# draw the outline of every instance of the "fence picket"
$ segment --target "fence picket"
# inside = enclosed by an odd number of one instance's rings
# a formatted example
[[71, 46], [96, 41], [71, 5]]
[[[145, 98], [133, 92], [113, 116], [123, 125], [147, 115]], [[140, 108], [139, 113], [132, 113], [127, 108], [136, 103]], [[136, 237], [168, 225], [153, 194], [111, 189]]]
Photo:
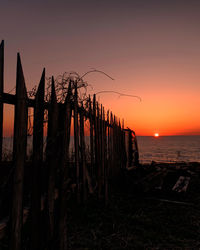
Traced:
[[77, 82], [75, 85], [74, 102], [74, 135], [75, 153], [75, 158], [76, 176], [76, 184], [77, 198], [77, 202], [79, 205], [81, 200], [80, 195], [80, 174], [79, 157], [79, 138], [78, 134], [79, 134], [78, 115], [78, 99], [77, 86]]
[[67, 185], [69, 178], [68, 174], [69, 160], [69, 150], [70, 134], [71, 120], [72, 112], [71, 99], [72, 95], [71, 86], [71, 81], [70, 81], [67, 94], [64, 105], [62, 107], [61, 105], [60, 122], [60, 139], [61, 144], [60, 161], [60, 171], [59, 198], [59, 216], [58, 227], [59, 249], [63, 250], [67, 249], [67, 224], [66, 226], [67, 220]]
[[98, 159], [97, 172], [98, 191], [98, 196], [99, 200], [101, 199], [102, 185], [102, 180], [101, 176], [102, 172], [101, 166], [102, 168], [102, 160], [101, 143], [101, 122], [99, 106], [98, 102], [96, 103], [97, 107], [97, 136], [98, 140], [97, 147], [97, 155]]
[[31, 248], [32, 250], [41, 248], [41, 241], [40, 237], [41, 233], [40, 234], [41, 228], [41, 220], [40, 216], [41, 212], [41, 171], [43, 160], [43, 133], [44, 111], [44, 99], [45, 77], [45, 70], [44, 68], [41, 78], [35, 99], [34, 117], [33, 132], [33, 159], [32, 182], [32, 186], [31, 209]]
[[2, 99], [4, 90], [4, 41], [2, 41], [0, 45], [0, 162], [2, 159], [2, 152], [3, 136], [3, 103]]
[[83, 191], [83, 199], [84, 203], [86, 202], [87, 198], [86, 180], [86, 161], [85, 148], [84, 131], [84, 124], [83, 105], [82, 108], [80, 112], [80, 137], [81, 149], [81, 153], [82, 169], [82, 175]]
[[94, 143], [93, 128], [93, 123], [94, 125], [93, 119], [92, 108], [91, 99], [89, 95], [89, 113], [90, 129], [90, 157], [91, 163], [90, 170], [91, 170], [90, 172], [93, 179], [94, 177]]
[[13, 187], [13, 202], [12, 206], [11, 219], [10, 250], [21, 250], [22, 226], [23, 225], [22, 218], [23, 206], [22, 208], [23, 200], [23, 193], [24, 173], [24, 169], [26, 153], [27, 133], [27, 118], [28, 114], [27, 101], [27, 94], [23, 72], [19, 52], [17, 58], [17, 69], [16, 92], [16, 103], [15, 107], [14, 130], [13, 155], [14, 168]]
[[94, 133], [95, 149], [95, 170], [94, 168], [95, 172], [95, 177], [97, 180], [98, 166], [99, 162], [98, 159], [98, 136], [97, 123], [97, 119], [96, 104], [96, 96], [94, 93], [93, 100], [93, 115], [94, 129]]
[[46, 157], [48, 169], [48, 207], [49, 229], [49, 233], [48, 238], [50, 246], [48, 247], [54, 247], [50, 244], [53, 239], [55, 231], [54, 230], [54, 207], [55, 203], [54, 199], [55, 193], [55, 184], [56, 174], [57, 158], [57, 140], [58, 110], [58, 106], [55, 89], [54, 79], [52, 76], [52, 85], [51, 100], [49, 105], [48, 114], [48, 127], [47, 142], [47, 146]]

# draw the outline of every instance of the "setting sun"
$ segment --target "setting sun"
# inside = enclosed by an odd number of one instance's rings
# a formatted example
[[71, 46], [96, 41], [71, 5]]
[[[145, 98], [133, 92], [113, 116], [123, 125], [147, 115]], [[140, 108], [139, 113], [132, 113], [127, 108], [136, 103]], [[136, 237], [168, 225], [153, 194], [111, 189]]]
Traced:
[[154, 133], [154, 137], [159, 137], [159, 133]]

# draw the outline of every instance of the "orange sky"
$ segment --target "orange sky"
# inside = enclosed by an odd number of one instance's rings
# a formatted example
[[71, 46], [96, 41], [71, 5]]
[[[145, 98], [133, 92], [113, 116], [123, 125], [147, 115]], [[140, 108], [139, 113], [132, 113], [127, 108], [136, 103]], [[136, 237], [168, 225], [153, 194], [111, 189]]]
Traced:
[[[87, 0], [83, 2], [79, 1], [72, 2], [47, 0], [45, 4], [38, 0], [31, 3], [20, 1], [3, 1], [0, 11], [0, 21], [1, 38], [5, 40], [5, 90], [9, 91], [15, 86], [16, 54], [20, 50], [27, 88], [29, 90], [39, 82], [43, 66], [46, 67], [47, 76], [56, 76], [64, 72], [74, 70], [81, 74], [93, 68], [104, 71], [116, 80], [113, 81], [97, 73], [89, 75], [84, 79], [94, 87], [87, 92], [91, 94], [104, 90], [112, 90], [133, 95], [138, 95], [142, 98], [142, 102], [129, 97], [119, 97], [113, 94], [104, 94], [97, 96], [106, 108], [112, 110], [117, 116], [125, 119], [125, 125], [135, 130], [137, 135], [153, 135], [156, 131], [161, 135], [196, 134], [200, 134], [200, 119], [199, 115], [200, 99], [200, 35], [199, 31], [200, 15], [200, 3], [196, 1], [158, 1], [154, 0], [128, 1], [91, 1]], [[6, 104], [5, 112], [4, 135], [12, 134], [12, 123], [9, 117], [14, 116]]]

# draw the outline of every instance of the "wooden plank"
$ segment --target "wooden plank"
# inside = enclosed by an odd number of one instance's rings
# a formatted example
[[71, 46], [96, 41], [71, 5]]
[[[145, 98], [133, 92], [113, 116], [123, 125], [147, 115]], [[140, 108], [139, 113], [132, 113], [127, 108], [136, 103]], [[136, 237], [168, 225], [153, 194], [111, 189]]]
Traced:
[[98, 139], [97, 148], [97, 157], [98, 161], [97, 170], [97, 174], [98, 190], [98, 196], [99, 200], [101, 199], [102, 195], [102, 181], [101, 176], [102, 172], [101, 165], [102, 160], [101, 155], [101, 122], [99, 106], [98, 101], [97, 103], [97, 135]]
[[60, 176], [59, 197], [59, 222], [58, 229], [59, 245], [59, 249], [62, 250], [66, 250], [67, 248], [67, 199], [66, 201], [67, 195], [67, 189], [66, 185], [68, 178], [68, 168], [67, 170], [69, 159], [69, 150], [70, 136], [71, 118], [72, 114], [71, 99], [72, 95], [71, 86], [71, 81], [70, 81], [67, 94], [63, 108], [63, 112], [61, 118], [62, 127], [61, 125], [62, 133], [62, 139], [61, 144], [62, 142], [60, 165]]
[[[16, 96], [13, 94], [3, 93], [2, 96], [2, 102], [6, 104], [15, 105], [16, 103]], [[35, 100], [31, 99], [28, 99], [27, 97], [27, 103], [28, 107], [33, 107], [34, 109], [35, 104]], [[45, 107], [47, 108], [47, 103], [45, 103]]]
[[177, 181], [173, 187], [172, 190], [177, 192], [179, 193], [188, 191], [187, 190], [188, 186], [190, 182], [190, 180], [191, 178], [187, 176], [179, 176], [178, 180]]
[[82, 107], [82, 111], [80, 113], [80, 135], [81, 151], [82, 168], [82, 175], [83, 191], [83, 201], [85, 202], [87, 200], [87, 196], [86, 181], [86, 161], [85, 148], [84, 131], [84, 124], [83, 105]]
[[27, 94], [23, 72], [19, 53], [17, 56], [17, 69], [16, 92], [16, 98], [17, 100], [15, 108], [14, 129], [13, 157], [14, 167], [13, 190], [13, 200], [11, 216], [11, 221], [10, 244], [10, 250], [18, 250], [22, 249], [21, 241], [22, 233], [22, 214], [23, 190], [24, 168], [26, 152], [27, 134], [27, 117], [28, 113], [27, 106]]
[[101, 105], [101, 110], [100, 114], [101, 112], [100, 124], [101, 132], [100, 130], [101, 135], [100, 133], [101, 139], [101, 185], [104, 186], [105, 180], [104, 181], [104, 176], [105, 160], [105, 151], [104, 153], [105, 148], [104, 133], [104, 112], [102, 104]]
[[105, 205], [109, 204], [108, 203], [109, 196], [108, 191], [109, 186], [108, 185], [109, 172], [110, 158], [110, 133], [109, 114], [109, 110], [107, 113], [107, 119], [106, 123], [107, 127], [106, 138], [106, 148], [105, 153], [106, 151], [106, 158], [105, 175]]
[[33, 133], [33, 159], [32, 182], [31, 205], [31, 249], [33, 250], [41, 248], [41, 241], [40, 237], [41, 233], [41, 217], [40, 219], [41, 213], [41, 169], [43, 161], [43, 132], [44, 110], [44, 102], [45, 80], [45, 70], [44, 68], [42, 75], [36, 95], [35, 100], [34, 116]]
[[107, 127], [105, 117], [105, 111], [103, 107], [103, 143], [104, 149], [103, 149], [104, 165], [104, 177], [103, 175], [104, 181], [104, 195], [105, 205], [109, 204], [108, 203], [108, 174], [107, 169], [108, 165], [107, 156]]
[[4, 89], [4, 41], [2, 41], [0, 45], [0, 162], [2, 159], [2, 152], [3, 136], [3, 106], [2, 97]]
[[[110, 163], [110, 128], [109, 115], [109, 109], [107, 112], [107, 158]], [[107, 173], [109, 173], [109, 165], [111, 164], [109, 164], [107, 168]]]
[[110, 143], [109, 141], [110, 147], [110, 166], [109, 173], [112, 178], [113, 173], [114, 159], [114, 149], [113, 151], [114, 145], [113, 147], [114, 143], [113, 140], [113, 136], [114, 132], [112, 131], [114, 130], [113, 126], [114, 128], [113, 123], [113, 116], [111, 111], [110, 116]]
[[93, 128], [93, 123], [94, 125], [93, 119], [92, 108], [91, 99], [89, 95], [89, 113], [90, 129], [90, 157], [91, 161], [90, 172], [93, 179], [94, 177], [94, 143]]
[[122, 160], [123, 158], [123, 168], [126, 168], [126, 163], [127, 159], [126, 155], [126, 151], [125, 136], [125, 132], [123, 128], [122, 129], [122, 145], [123, 155]]
[[97, 179], [97, 173], [99, 161], [98, 163], [98, 138], [97, 123], [96, 107], [96, 96], [94, 93], [93, 100], [93, 117], [94, 127], [94, 131], [95, 147], [95, 176]]
[[118, 149], [118, 134], [117, 119], [115, 115], [114, 114], [113, 130], [113, 147], [114, 157], [113, 172], [114, 176], [113, 176], [114, 178], [118, 176], [117, 175], [119, 174], [119, 164]]
[[[49, 230], [49, 234], [47, 237], [49, 241], [51, 245], [52, 239], [53, 241], [55, 231], [54, 230], [54, 207], [55, 203], [54, 200], [55, 180], [56, 176], [57, 156], [57, 138], [58, 110], [58, 106], [55, 89], [54, 79], [52, 76], [52, 86], [51, 99], [48, 111], [48, 126], [47, 141], [47, 145], [46, 158], [48, 169], [48, 208]], [[49, 247], [53, 248], [53, 246], [49, 245]]]
[[76, 176], [76, 183], [77, 199], [77, 203], [80, 204], [80, 174], [79, 157], [79, 139], [78, 134], [79, 134], [78, 117], [78, 98], [77, 87], [77, 83], [75, 83], [74, 103], [74, 136], [75, 154], [75, 158]]
[[123, 166], [123, 156], [122, 158], [123, 154], [122, 145], [123, 136], [122, 138], [122, 133], [121, 122], [119, 118], [119, 123], [118, 127], [119, 131], [119, 153], [120, 159], [121, 169]]
[[[4, 238], [6, 235], [8, 231], [7, 228], [9, 224], [9, 217], [6, 217], [0, 220], [0, 240]], [[30, 207], [24, 207], [23, 210], [23, 224], [25, 224], [28, 218], [28, 216], [30, 213]], [[45, 210], [44, 209], [45, 197], [43, 194], [41, 197], [41, 211]], [[58, 191], [56, 188], [54, 194], [55, 192], [54, 199], [57, 200], [58, 198]]]

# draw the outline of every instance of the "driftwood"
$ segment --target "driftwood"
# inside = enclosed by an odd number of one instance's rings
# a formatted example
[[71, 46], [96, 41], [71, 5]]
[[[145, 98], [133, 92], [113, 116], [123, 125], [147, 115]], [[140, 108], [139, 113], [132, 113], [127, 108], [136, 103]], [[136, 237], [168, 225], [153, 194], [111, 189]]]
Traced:
[[179, 192], [177, 193], [186, 192], [191, 178], [190, 177], [180, 176], [177, 181], [173, 188], [171, 189], [174, 191]]

